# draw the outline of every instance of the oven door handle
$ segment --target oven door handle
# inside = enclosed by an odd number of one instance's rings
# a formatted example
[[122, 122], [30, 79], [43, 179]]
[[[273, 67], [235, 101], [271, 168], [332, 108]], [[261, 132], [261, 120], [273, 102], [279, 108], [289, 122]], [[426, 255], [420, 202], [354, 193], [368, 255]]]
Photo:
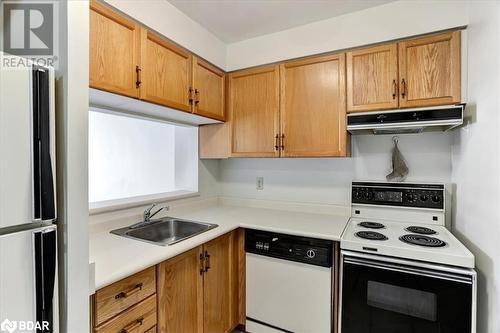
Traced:
[[380, 269], [394, 271], [398, 272], [411, 274], [424, 276], [463, 283], [472, 284], [473, 282], [471, 276], [466, 276], [452, 273], [440, 272], [433, 270], [396, 265], [397, 264], [384, 263], [367, 260], [359, 258], [348, 257], [344, 257], [343, 262], [347, 264], [351, 264], [361, 266], [365, 266]]

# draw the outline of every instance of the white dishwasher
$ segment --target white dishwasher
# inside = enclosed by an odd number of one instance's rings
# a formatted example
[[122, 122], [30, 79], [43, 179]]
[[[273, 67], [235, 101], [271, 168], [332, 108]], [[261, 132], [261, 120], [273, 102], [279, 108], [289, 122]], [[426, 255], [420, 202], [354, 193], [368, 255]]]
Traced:
[[245, 236], [246, 264], [246, 331], [252, 333], [271, 333], [286, 332], [309, 333], [327, 333], [332, 332], [333, 299], [332, 288], [333, 245], [332, 241], [247, 229]]

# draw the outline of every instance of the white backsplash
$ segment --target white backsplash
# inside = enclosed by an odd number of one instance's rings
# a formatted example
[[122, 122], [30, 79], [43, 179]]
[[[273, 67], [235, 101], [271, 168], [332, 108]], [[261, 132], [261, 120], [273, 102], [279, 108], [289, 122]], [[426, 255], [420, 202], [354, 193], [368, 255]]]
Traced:
[[[220, 191], [223, 196], [230, 196], [255, 199], [293, 201], [300, 202], [345, 205], [350, 205], [350, 185], [353, 179], [372, 180], [385, 180], [385, 175], [389, 173], [391, 168], [392, 135], [377, 136], [370, 135], [352, 136], [352, 158], [293, 158], [237, 159], [221, 160], [220, 165]], [[399, 147], [407, 162], [410, 172], [406, 181], [429, 182], [449, 182], [451, 173], [451, 137], [450, 133], [434, 132], [420, 134], [400, 135]], [[256, 190], [256, 177], [264, 177], [264, 190]]]

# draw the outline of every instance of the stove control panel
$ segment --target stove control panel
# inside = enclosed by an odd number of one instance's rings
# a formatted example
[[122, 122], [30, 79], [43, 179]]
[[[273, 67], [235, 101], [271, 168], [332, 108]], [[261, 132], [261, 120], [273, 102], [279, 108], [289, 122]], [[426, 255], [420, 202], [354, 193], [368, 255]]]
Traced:
[[362, 204], [383, 205], [421, 208], [444, 209], [445, 190], [444, 185], [438, 184], [421, 184], [399, 183], [383, 183], [361, 182], [353, 182], [352, 187], [352, 203]]
[[245, 249], [247, 253], [252, 253], [287, 260], [305, 263], [319, 266], [328, 267], [332, 267], [332, 253], [333, 245], [332, 241], [291, 235], [261, 231], [250, 229], [245, 229]]

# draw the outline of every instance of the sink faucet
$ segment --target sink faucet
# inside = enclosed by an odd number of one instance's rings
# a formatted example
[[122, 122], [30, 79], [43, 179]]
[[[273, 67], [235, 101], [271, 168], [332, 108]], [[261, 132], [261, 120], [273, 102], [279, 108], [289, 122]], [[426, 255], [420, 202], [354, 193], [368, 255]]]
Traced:
[[143, 221], [137, 223], [130, 226], [129, 228], [132, 229], [138, 228], [146, 225], [150, 223], [151, 223], [151, 218], [157, 214], [161, 211], [165, 209], [167, 212], [170, 208], [169, 206], [165, 206], [161, 207], [158, 209], [153, 213], [151, 213], [152, 209], [158, 205], [154, 203], [144, 210], [143, 215]]
[[151, 218], [164, 209], [167, 211], [171, 208], [169, 206], [165, 206], [161, 207], [153, 213], [151, 213], [151, 210], [158, 205], [156, 203], [152, 203], [151, 206], [145, 209], [143, 215], [143, 220], [144, 222], [148, 222], [152, 219]]

